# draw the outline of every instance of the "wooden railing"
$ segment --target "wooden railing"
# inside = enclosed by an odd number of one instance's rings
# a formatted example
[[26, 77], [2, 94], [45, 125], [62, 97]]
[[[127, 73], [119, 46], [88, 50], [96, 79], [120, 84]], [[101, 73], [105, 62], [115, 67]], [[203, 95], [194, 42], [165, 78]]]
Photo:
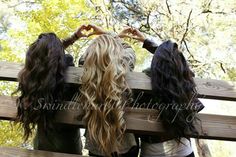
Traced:
[[[195, 78], [195, 83], [196, 81], [197, 87], [198, 97], [203, 98], [215, 99], [222, 100], [236, 101], [236, 82], [226, 81], [221, 80], [205, 79]], [[127, 75], [127, 80], [130, 87], [130, 88], [134, 89], [145, 90], [151, 90], [150, 78], [146, 75], [144, 73], [136, 72], [132, 72], [128, 74]], [[23, 64], [16, 63], [2, 62], [0, 60], [0, 80], [11, 81], [16, 81], [18, 73], [23, 66]], [[70, 67], [67, 72], [67, 80], [65, 80], [69, 83], [79, 84], [81, 83], [80, 78], [82, 76], [83, 70], [82, 68], [74, 67]]]
[[[210, 115], [212, 114], [198, 114], [197, 116], [201, 121], [196, 125], [198, 129], [199, 133], [198, 138], [210, 139], [225, 140], [236, 141], [236, 116]], [[156, 110], [136, 108], [126, 108], [125, 112], [125, 116], [127, 128], [127, 131], [136, 133], [145, 134], [165, 134], [165, 131], [162, 126], [161, 121], [156, 119], [157, 114]], [[222, 100], [236, 101], [236, 83], [234, 82], [218, 80], [206, 79], [195, 78], [197, 86], [198, 97], [203, 98]], [[128, 74], [126, 78], [130, 87], [133, 89], [146, 91], [151, 90], [150, 78], [143, 73], [136, 72], [132, 72]], [[15, 98], [8, 96], [0, 96], [0, 119], [7, 120], [14, 120], [16, 115], [16, 109]], [[23, 65], [18, 63], [0, 62], [0, 81], [17, 81], [17, 76], [19, 72]], [[79, 110], [66, 110], [57, 112], [56, 121], [62, 123], [74, 125], [78, 125], [80, 127], [85, 127], [80, 119], [78, 119], [81, 111]], [[70, 67], [67, 72], [67, 77], [66, 79], [67, 83], [81, 84], [80, 78], [84, 70], [81, 68]], [[189, 137], [196, 137], [196, 134], [189, 133]]]

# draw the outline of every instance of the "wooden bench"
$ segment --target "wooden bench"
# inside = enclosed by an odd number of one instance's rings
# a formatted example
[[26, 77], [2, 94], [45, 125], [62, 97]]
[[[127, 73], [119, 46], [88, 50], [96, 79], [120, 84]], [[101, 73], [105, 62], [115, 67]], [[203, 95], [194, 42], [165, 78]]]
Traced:
[[23, 149], [19, 148], [5, 147], [0, 147], [0, 156], [3, 157], [84, 157], [86, 156], [78, 155], [68, 154], [62, 153], [50, 152], [46, 151], [32, 150]]
[[[205, 114], [198, 114], [202, 127], [198, 127], [199, 134], [198, 138], [209, 139], [225, 140], [236, 141], [236, 116], [228, 116]], [[165, 134], [165, 131], [162, 126], [161, 122], [155, 119], [157, 114], [155, 110], [148, 109], [132, 108], [126, 108], [125, 115], [127, 130], [129, 132], [144, 134]], [[196, 83], [197, 85], [198, 97], [203, 98], [222, 100], [236, 101], [236, 83], [228, 81], [205, 79], [195, 78]], [[14, 120], [16, 113], [16, 106], [14, 98], [7, 96], [0, 96], [0, 119], [7, 120]], [[136, 72], [131, 73], [127, 74], [127, 80], [129, 85], [132, 89], [143, 90], [147, 91], [151, 89], [150, 79], [145, 74]], [[0, 62], [0, 80], [5, 81], [17, 81], [17, 75], [20, 69], [21, 70], [23, 65], [18, 63]], [[57, 122], [62, 123], [73, 125], [77, 125], [80, 127], [84, 127], [84, 125], [80, 119], [78, 119], [79, 111], [66, 110], [58, 112], [56, 119]], [[84, 69], [80, 68], [70, 67], [67, 72], [67, 77], [66, 79], [67, 83], [81, 84], [80, 78]], [[26, 150], [22, 150], [23, 156], [27, 156]], [[196, 135], [189, 133], [189, 137], [196, 137]], [[37, 153], [39, 151], [30, 151], [29, 155], [33, 153]], [[11, 148], [0, 148], [7, 151]], [[16, 149], [12, 147], [12, 151], [13, 153]], [[4, 156], [12, 156], [7, 154]], [[19, 151], [21, 149], [17, 149]]]

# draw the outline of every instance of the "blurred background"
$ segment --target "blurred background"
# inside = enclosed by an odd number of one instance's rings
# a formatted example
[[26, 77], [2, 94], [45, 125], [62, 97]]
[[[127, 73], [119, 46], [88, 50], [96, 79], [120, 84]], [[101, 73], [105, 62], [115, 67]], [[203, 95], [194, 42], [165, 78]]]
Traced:
[[[0, 61], [19, 62], [23, 63], [27, 47], [35, 40], [40, 33], [45, 32], [54, 32], [62, 39], [71, 35], [77, 28], [83, 24], [95, 24], [109, 31], [118, 33], [125, 27], [131, 26], [137, 28], [150, 38], [158, 43], [170, 39], [176, 41], [183, 52], [196, 75], [195, 77], [225, 80], [236, 81], [236, 0], [200, 0], [196, 1], [184, 0], [0, 0]], [[25, 143], [22, 142], [22, 130], [13, 124], [5, 121], [0, 121], [0, 146], [11, 146], [32, 148], [31, 140]], [[221, 157], [236, 157], [236, 142], [209, 140], [201, 140], [200, 143], [206, 147], [205, 154], [199, 151], [200, 157], [204, 156]], [[201, 99], [206, 107], [201, 113], [228, 115], [232, 115], [236, 116], [236, 102]], [[137, 60], [135, 71], [141, 71], [149, 66], [151, 61], [152, 55], [142, 48], [142, 44], [126, 38], [126, 40], [136, 50]], [[90, 39], [85, 38], [77, 41], [74, 45], [69, 47], [66, 51], [74, 56], [76, 67], [79, 58], [83, 53], [89, 43]], [[17, 83], [0, 81], [0, 95], [10, 95], [16, 89]], [[198, 150], [193, 139], [192, 139], [196, 153]]]

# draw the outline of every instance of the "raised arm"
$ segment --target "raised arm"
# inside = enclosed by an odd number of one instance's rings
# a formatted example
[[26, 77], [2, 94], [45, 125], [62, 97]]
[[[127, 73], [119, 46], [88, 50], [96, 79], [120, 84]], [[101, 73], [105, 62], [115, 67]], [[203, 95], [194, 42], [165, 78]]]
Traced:
[[125, 38], [126, 37], [134, 39], [143, 43], [143, 48], [147, 49], [147, 50], [153, 54], [155, 53], [155, 51], [158, 47], [158, 45], [154, 42], [151, 40], [146, 38], [138, 29], [131, 28], [127, 28], [123, 30], [119, 33], [119, 37], [121, 38]]
[[147, 50], [153, 54], [154, 54], [156, 50], [158, 47], [158, 45], [156, 43], [149, 39], [145, 39], [143, 43], [143, 48], [147, 49]]
[[86, 25], [81, 25], [83, 26], [79, 27], [77, 31], [75, 32], [69, 37], [62, 40], [62, 44], [63, 44], [65, 50], [68, 46], [72, 45], [76, 40], [77, 40], [82, 37], [86, 37], [88, 36], [82, 33], [83, 30], [87, 30], [88, 29]]

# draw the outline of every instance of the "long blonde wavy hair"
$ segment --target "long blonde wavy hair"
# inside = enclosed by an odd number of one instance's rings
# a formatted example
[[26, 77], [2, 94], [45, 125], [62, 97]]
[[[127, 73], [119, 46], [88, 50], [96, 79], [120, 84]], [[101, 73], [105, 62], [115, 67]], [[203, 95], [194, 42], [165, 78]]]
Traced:
[[81, 93], [78, 101], [82, 104], [85, 114], [83, 119], [86, 123], [89, 136], [89, 139], [93, 142], [98, 145], [101, 152], [108, 156], [114, 151], [118, 151], [118, 148], [125, 130], [125, 122], [123, 117], [124, 109], [127, 100], [130, 95], [130, 89], [126, 81], [125, 76], [129, 69], [129, 65], [128, 61], [124, 58], [125, 52], [121, 42], [120, 42], [109, 35], [102, 35], [93, 40], [85, 52], [84, 71], [82, 78], [82, 84], [80, 90]]

